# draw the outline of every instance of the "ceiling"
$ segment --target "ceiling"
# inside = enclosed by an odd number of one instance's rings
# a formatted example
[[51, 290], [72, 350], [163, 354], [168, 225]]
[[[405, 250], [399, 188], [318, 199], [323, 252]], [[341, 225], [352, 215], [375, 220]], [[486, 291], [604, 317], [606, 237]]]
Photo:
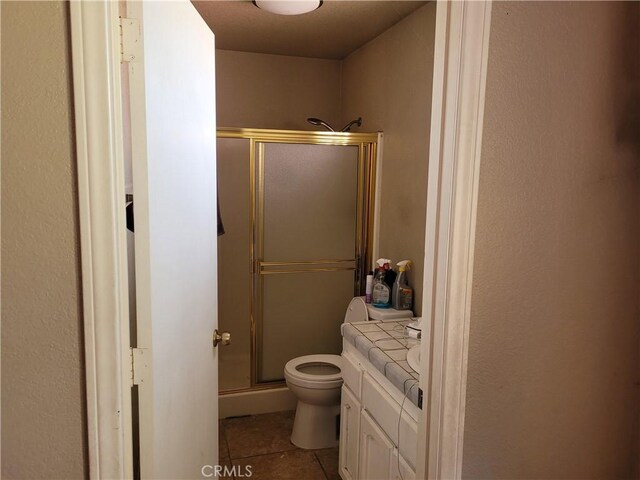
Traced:
[[304, 15], [286, 16], [278, 15], [259, 9], [249, 0], [223, 1], [224, 0], [204, 1], [192, 0], [193, 4], [216, 35], [216, 47], [220, 49], [328, 59], [342, 59], [426, 3], [426, 1], [404, 1], [324, 0], [322, 7]]

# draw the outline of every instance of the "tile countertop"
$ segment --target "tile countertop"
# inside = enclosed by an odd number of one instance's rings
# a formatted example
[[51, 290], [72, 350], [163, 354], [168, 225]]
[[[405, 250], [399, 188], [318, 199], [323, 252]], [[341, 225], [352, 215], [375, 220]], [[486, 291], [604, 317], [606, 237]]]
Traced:
[[418, 407], [418, 390], [419, 374], [412, 369], [406, 360], [408, 350], [412, 347], [419, 344], [419, 340], [407, 338], [404, 332], [406, 326], [412, 319], [393, 321], [371, 321], [342, 324], [341, 329], [343, 338], [351, 344], [368, 359], [373, 366], [378, 370], [414, 404]]

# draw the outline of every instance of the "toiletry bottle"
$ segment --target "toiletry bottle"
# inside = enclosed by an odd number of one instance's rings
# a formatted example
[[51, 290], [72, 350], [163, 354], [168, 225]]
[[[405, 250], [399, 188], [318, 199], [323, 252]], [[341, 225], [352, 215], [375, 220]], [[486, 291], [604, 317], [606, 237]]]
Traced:
[[397, 275], [396, 271], [392, 268], [391, 267], [391, 262], [385, 272], [385, 282], [388, 286], [391, 290], [392, 288], [394, 283]]
[[406, 270], [410, 268], [411, 263], [409, 260], [398, 262], [398, 274], [393, 285], [392, 294], [393, 308], [397, 310], [408, 310], [412, 308], [413, 294], [413, 289], [408, 284], [406, 277]]
[[366, 278], [365, 303], [370, 304], [371, 304], [372, 300], [373, 282], [373, 271], [370, 271]]
[[390, 266], [391, 260], [385, 259], [381, 259], [377, 260], [378, 268], [373, 282], [372, 303], [374, 307], [383, 308], [389, 308], [391, 305], [391, 290], [385, 282], [385, 275]]

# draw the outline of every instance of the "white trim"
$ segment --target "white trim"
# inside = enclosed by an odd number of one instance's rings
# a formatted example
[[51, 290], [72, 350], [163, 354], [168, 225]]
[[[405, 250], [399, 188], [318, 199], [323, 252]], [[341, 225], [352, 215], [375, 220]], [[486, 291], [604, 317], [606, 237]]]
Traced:
[[223, 418], [234, 417], [295, 410], [298, 401], [296, 396], [286, 387], [280, 388], [265, 389], [241, 392], [222, 394], [219, 397], [219, 419]]
[[462, 470], [468, 338], [475, 237], [476, 214], [491, 10], [491, 2], [450, 2], [438, 1], [437, 8], [430, 152], [425, 244], [425, 272], [432, 272], [431, 276], [425, 275], [423, 296], [425, 320], [430, 334], [430, 342], [423, 342], [421, 386], [424, 392], [424, 406], [418, 434], [417, 478], [461, 479]]
[[123, 163], [117, 2], [87, 2], [73, 1], [70, 8], [77, 152], [85, 343], [89, 465], [91, 479], [132, 477], [131, 446], [131, 406], [129, 385], [124, 381], [129, 356], [126, 239], [124, 201], [125, 197]]
[[[383, 160], [384, 138], [383, 132], [378, 132], [375, 174], [374, 199], [374, 214], [373, 218], [380, 218], [382, 185], [382, 168]], [[375, 262], [379, 257], [380, 229], [380, 222], [374, 222], [373, 231], [372, 252], [371, 256], [372, 264], [367, 266], [367, 271], [374, 270]]]

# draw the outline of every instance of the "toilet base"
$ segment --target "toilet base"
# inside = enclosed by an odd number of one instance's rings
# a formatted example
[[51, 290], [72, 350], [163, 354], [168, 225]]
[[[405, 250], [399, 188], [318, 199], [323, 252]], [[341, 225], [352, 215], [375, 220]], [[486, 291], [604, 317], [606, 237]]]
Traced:
[[291, 440], [291, 442], [298, 447], [304, 449], [318, 449], [329, 448], [338, 446], [338, 440], [340, 405], [312, 405], [298, 400]]

